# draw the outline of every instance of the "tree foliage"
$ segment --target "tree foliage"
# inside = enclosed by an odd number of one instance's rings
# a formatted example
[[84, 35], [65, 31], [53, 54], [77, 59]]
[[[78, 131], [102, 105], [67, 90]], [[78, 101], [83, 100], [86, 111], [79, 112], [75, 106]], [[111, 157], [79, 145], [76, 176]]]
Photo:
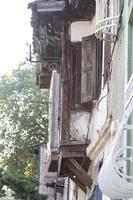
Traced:
[[29, 177], [22, 176], [14, 174], [9, 173], [5, 171], [1, 168], [0, 169], [0, 192], [2, 195], [3, 191], [3, 186], [7, 186], [8, 187], [12, 190], [15, 197], [15, 199], [26, 200], [45, 200], [48, 198], [46, 197], [48, 196], [39, 194], [37, 190], [38, 186], [38, 181], [36, 179]]
[[32, 149], [32, 145], [43, 141], [47, 140], [48, 122], [48, 90], [42, 90], [37, 87], [35, 83], [36, 80], [34, 68], [28, 67], [23, 66], [13, 70], [11, 75], [6, 74], [1, 77], [0, 82], [0, 139], [1, 165], [6, 167], [10, 172], [14, 172], [19, 174], [23, 174], [32, 175], [34, 172], [33, 158]]

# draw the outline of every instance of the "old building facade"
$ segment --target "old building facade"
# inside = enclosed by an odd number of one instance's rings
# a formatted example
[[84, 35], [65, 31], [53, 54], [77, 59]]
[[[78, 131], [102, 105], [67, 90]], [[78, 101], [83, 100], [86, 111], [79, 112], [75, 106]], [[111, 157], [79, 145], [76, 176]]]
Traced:
[[49, 139], [47, 144], [48, 158], [48, 165], [47, 169], [49, 173], [57, 173], [58, 178], [65, 180], [64, 187], [64, 195], [60, 198], [68, 200], [95, 199], [127, 199], [133, 197], [133, 140], [132, 131], [133, 127], [132, 122], [133, 92], [133, 0], [113, 0], [54, 0], [52, 1], [46, 0], [30, 2], [29, 7], [32, 11], [32, 15], [31, 24], [33, 28], [33, 37], [34, 61], [31, 55], [30, 60], [36, 62], [37, 74], [37, 83], [40, 88], [50, 88], [49, 125]]

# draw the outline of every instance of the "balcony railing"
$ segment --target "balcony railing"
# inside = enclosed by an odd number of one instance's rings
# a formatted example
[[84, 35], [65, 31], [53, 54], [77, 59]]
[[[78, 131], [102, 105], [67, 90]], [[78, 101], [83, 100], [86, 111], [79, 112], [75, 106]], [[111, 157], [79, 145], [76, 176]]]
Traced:
[[98, 177], [98, 183], [102, 192], [106, 195], [112, 198], [118, 199], [129, 198], [133, 197], [133, 178], [132, 171], [129, 169], [128, 171], [127, 165], [132, 167], [133, 163], [133, 147], [132, 145], [128, 146], [124, 146], [120, 147], [120, 138], [124, 133], [127, 134], [126, 138], [133, 130], [133, 124], [128, 124], [128, 122], [131, 116], [133, 108], [133, 73], [129, 81], [125, 90], [125, 104], [123, 116], [117, 130], [117, 132], [114, 138], [112, 143], [111, 150], [106, 160], [105, 160]]
[[119, 16], [114, 16], [112, 17], [108, 17], [103, 19], [96, 22], [96, 29], [95, 34], [97, 38], [103, 40], [113, 42], [115, 37], [116, 37], [117, 33], [117, 31], [119, 23]]
[[[133, 147], [129, 146], [127, 146], [120, 148], [117, 151], [118, 145], [118, 143], [116, 143], [106, 160], [105, 160], [98, 177], [98, 183], [102, 192], [111, 198], [118, 199], [127, 199], [132, 197], [133, 195], [133, 177], [132, 175], [128, 175], [126, 168], [124, 167], [127, 162], [127, 160], [131, 167], [131, 163], [133, 162]], [[129, 150], [130, 150], [130, 155], [129, 157], [126, 155]]]

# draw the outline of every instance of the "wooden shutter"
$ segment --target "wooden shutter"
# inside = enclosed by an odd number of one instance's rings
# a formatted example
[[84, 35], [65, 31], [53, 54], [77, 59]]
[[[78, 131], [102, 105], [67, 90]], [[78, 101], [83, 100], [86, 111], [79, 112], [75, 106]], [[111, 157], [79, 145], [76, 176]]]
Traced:
[[82, 45], [82, 58], [81, 77], [81, 102], [83, 103], [90, 102], [99, 98], [101, 91], [102, 70], [102, 58], [103, 42], [97, 39], [96, 38], [93, 34], [92, 36], [90, 36], [83, 38]]
[[82, 59], [81, 76], [81, 101], [82, 103], [89, 102], [93, 100], [94, 92], [95, 73], [96, 67], [96, 39], [94, 35], [93, 35], [91, 36], [90, 36], [83, 38], [82, 43]]

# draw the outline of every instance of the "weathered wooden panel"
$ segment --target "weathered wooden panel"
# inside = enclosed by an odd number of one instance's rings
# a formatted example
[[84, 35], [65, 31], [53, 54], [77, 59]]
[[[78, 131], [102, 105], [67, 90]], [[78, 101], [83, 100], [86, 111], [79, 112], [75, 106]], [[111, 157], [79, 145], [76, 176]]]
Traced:
[[33, 48], [34, 54], [36, 54], [38, 58], [42, 61], [48, 57], [55, 58], [61, 58], [61, 56], [62, 50], [61, 52], [62, 46], [62, 22], [59, 18], [58, 16], [43, 14], [45, 13], [39, 13], [35, 5], [32, 9], [31, 26], [32, 24], [33, 30]]
[[91, 36], [83, 38], [82, 45], [82, 64], [81, 75], [81, 101], [84, 102], [88, 102], [93, 100], [94, 94], [94, 89], [95, 77], [96, 59], [96, 40], [94, 35]]
[[71, 107], [74, 108], [75, 108], [75, 104], [80, 104], [81, 102], [81, 42], [77, 42], [79, 43], [72, 43], [71, 46], [71, 92], [70, 90], [71, 96]]
[[96, 39], [97, 38], [93, 35], [83, 38], [82, 47], [82, 59], [81, 78], [81, 102], [83, 103], [87, 102], [91, 102], [99, 97], [101, 90], [102, 69], [102, 42]]
[[61, 98], [62, 96], [61, 103], [62, 101], [61, 106], [61, 140], [67, 140], [69, 137], [69, 127], [70, 109], [70, 49], [69, 32], [69, 23], [67, 23], [64, 25], [63, 48], [63, 53], [61, 73], [61, 78], [62, 82], [61, 89]]
[[47, 71], [44, 72], [43, 70], [42, 72], [38, 73], [37, 72], [37, 77], [36, 84], [41, 88], [45, 88], [46, 89], [50, 88], [51, 74], [51, 72]]

